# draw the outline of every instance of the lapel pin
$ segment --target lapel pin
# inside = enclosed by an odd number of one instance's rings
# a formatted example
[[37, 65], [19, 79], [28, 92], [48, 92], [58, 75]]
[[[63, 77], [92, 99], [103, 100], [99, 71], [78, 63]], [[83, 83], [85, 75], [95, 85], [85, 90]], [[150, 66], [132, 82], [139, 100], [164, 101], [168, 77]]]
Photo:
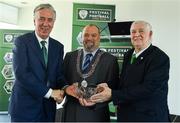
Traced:
[[143, 60], [143, 57], [139, 58], [142, 60]]

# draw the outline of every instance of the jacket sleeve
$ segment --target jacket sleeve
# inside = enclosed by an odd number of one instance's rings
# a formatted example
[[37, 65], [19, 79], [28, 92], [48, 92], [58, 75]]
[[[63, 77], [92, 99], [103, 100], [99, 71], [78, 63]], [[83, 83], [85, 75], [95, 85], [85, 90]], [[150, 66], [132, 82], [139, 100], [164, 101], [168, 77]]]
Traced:
[[68, 86], [67, 80], [66, 80], [64, 75], [65, 75], [63, 68], [63, 63], [64, 49], [63, 45], [61, 45], [59, 54], [57, 55], [59, 55], [59, 59], [58, 62], [59, 60], [58, 65], [57, 73], [58, 79], [57, 77], [58, 86], [61, 90], [62, 89], [66, 87], [67, 86]]

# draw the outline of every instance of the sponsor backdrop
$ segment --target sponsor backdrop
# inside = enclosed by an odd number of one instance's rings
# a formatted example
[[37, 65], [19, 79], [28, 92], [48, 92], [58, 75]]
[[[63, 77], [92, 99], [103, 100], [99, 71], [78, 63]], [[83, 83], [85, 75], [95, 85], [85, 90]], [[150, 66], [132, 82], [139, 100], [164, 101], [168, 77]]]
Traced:
[[0, 29], [0, 72], [1, 70], [0, 77], [0, 113], [7, 113], [8, 109], [9, 99], [12, 89], [14, 80], [14, 75], [12, 65], [12, 56], [13, 58], [12, 49], [14, 40], [19, 36], [30, 31], [24, 30], [14, 30]]
[[[128, 27], [126, 29], [121, 23], [123, 30], [119, 29], [119, 33], [117, 33], [118, 29], [115, 27], [120, 25], [119, 21], [118, 23], [115, 22], [115, 5], [110, 5], [90, 4], [84, 4], [74, 3], [73, 8], [73, 20], [72, 39], [72, 50], [74, 50], [82, 48], [82, 43], [81, 36], [82, 32], [81, 32], [84, 26], [91, 23], [99, 26], [101, 31], [101, 35], [100, 48], [107, 52], [108, 52], [118, 57], [118, 58], [120, 69], [121, 71], [121, 67], [124, 54], [126, 52], [131, 48], [130, 38], [129, 34], [125, 34], [125, 33], [121, 31], [126, 31]], [[124, 24], [128, 26], [130, 25], [130, 22], [125, 22]], [[114, 32], [110, 32], [111, 30], [116, 32], [114, 33], [116, 34], [111, 34]], [[113, 25], [113, 22], [114, 24], [117, 24]]]
[[[112, 54], [117, 57], [118, 57], [118, 60], [120, 69], [121, 71], [121, 67], [124, 53], [128, 51], [131, 48], [130, 37], [129, 35], [118, 35], [118, 33], [115, 35], [110, 35], [113, 34], [109, 31], [112, 30], [112, 31], [115, 29], [109, 29], [109, 23], [115, 23], [115, 5], [110, 5], [90, 4], [84, 4], [74, 3], [73, 6], [73, 20], [72, 39], [72, 50], [74, 50], [82, 48], [82, 43], [81, 36], [82, 32], [81, 32], [84, 26], [91, 23], [91, 24], [95, 24], [99, 26], [101, 31], [101, 35], [100, 48], [107, 52], [111, 53]], [[115, 108], [111, 102], [109, 105], [110, 112], [112, 117], [111, 116], [111, 120], [115, 114]]]

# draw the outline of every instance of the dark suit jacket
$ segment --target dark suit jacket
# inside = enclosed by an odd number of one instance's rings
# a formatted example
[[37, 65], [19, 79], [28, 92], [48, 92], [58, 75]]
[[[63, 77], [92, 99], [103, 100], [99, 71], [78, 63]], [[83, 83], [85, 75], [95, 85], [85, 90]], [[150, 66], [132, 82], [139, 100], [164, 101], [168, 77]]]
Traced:
[[162, 51], [158, 48], [154, 46], [151, 45], [151, 46], [138, 56], [137, 60], [134, 64], [130, 64], [130, 60], [134, 49], [128, 51], [124, 57], [124, 60], [122, 70], [120, 77], [120, 82], [119, 89], [117, 90], [112, 91], [112, 99], [114, 104], [119, 106], [118, 107], [118, 121], [141, 121], [145, 122], [156, 121], [169, 121], [169, 112], [167, 104], [168, 85], [169, 73], [169, 57]]
[[[92, 121], [90, 122], [94, 121], [98, 122], [103, 121], [109, 121], [109, 115], [108, 102], [102, 103], [95, 106], [89, 107], [84, 107], [80, 105], [78, 100], [72, 97], [68, 96], [67, 99], [64, 110], [65, 118], [64, 120], [67, 121], [75, 121], [73, 122], [80, 121]], [[108, 86], [112, 88], [116, 88], [118, 83], [119, 71], [118, 65], [117, 58], [113, 56], [108, 53], [104, 53], [101, 57], [99, 63], [98, 63], [94, 73], [90, 77], [86, 79], [88, 82], [88, 84], [94, 84], [96, 85], [103, 82], [107, 82]], [[77, 72], [76, 66], [77, 64], [77, 59], [78, 51], [72, 51], [74, 52], [67, 53], [64, 60], [64, 66], [65, 76], [69, 83], [70, 84], [72, 84], [76, 82], [80, 82], [83, 80]], [[97, 57], [97, 53], [101, 52], [103, 51], [98, 50], [93, 58], [91, 63], [90, 66], [94, 63], [94, 61]], [[82, 65], [82, 54], [80, 62], [80, 68]]]
[[49, 37], [48, 58], [48, 64], [46, 68], [40, 46], [34, 32], [30, 33], [24, 35], [17, 38], [14, 43], [15, 45], [13, 51], [13, 67], [15, 75], [15, 81], [14, 86], [12, 92], [10, 105], [9, 109], [11, 116], [12, 120], [16, 122], [25, 121], [23, 122], [32, 121], [55, 121], [55, 115], [56, 105], [54, 100], [50, 98], [51, 99], [45, 99], [44, 97], [50, 88], [54, 89], [63, 87], [65, 84], [62, 72], [63, 54], [64, 53], [63, 49], [63, 45], [57, 41]]

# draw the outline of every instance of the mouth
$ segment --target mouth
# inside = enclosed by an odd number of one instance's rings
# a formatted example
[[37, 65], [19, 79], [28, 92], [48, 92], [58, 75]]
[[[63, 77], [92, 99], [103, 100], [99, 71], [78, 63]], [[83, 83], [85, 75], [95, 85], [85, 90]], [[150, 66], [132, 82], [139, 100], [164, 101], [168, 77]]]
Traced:
[[134, 37], [134, 40], [141, 40], [142, 38], [138, 36], [139, 37]]
[[142, 41], [142, 38], [134, 38], [133, 40], [136, 42], [141, 41]]
[[49, 28], [41, 28], [42, 32], [44, 33], [49, 32]]
[[93, 45], [93, 42], [89, 41], [85, 43], [88, 45]]
[[89, 51], [91, 51], [93, 49], [94, 45], [94, 43], [90, 41], [88, 41], [84, 43], [85, 48]]

